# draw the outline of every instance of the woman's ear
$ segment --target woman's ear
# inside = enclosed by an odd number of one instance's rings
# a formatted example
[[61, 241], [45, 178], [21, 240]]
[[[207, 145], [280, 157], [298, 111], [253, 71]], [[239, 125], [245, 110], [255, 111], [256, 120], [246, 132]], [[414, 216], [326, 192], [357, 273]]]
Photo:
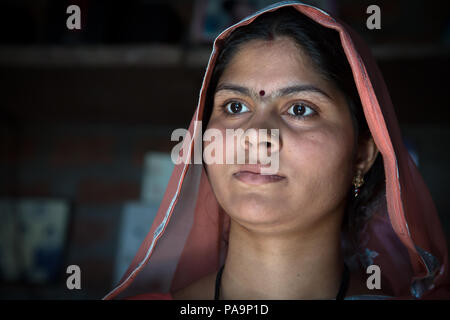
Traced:
[[358, 147], [357, 154], [355, 162], [355, 169], [357, 172], [359, 171], [364, 175], [369, 171], [376, 159], [379, 152], [377, 147], [371, 135], [360, 138], [358, 143]]

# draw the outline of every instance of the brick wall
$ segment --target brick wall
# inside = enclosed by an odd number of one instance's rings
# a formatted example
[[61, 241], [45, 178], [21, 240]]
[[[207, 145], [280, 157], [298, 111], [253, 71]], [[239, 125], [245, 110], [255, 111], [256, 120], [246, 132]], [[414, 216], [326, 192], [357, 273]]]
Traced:
[[[70, 291], [65, 288], [65, 270], [61, 270], [61, 280], [58, 284], [44, 288], [23, 288], [15, 286], [5, 286], [0, 289], [0, 296], [23, 298], [101, 298], [112, 286], [115, 259], [122, 207], [125, 202], [139, 200], [143, 170], [143, 157], [147, 151], [170, 151], [176, 142], [170, 142], [170, 134], [174, 128], [145, 126], [60, 124], [61, 125], [23, 125], [19, 128], [10, 126], [2, 128], [0, 139], [0, 196], [47, 197], [61, 197], [69, 200], [72, 205], [72, 213], [65, 258], [65, 266], [72, 264], [79, 265], [82, 271], [82, 291]], [[447, 213], [450, 207], [444, 184], [450, 178], [447, 166], [450, 160], [450, 154], [447, 147], [450, 133], [448, 126], [404, 125], [401, 131], [417, 145], [420, 159], [420, 170], [432, 194], [448, 236], [450, 228], [450, 220]]]
[[[25, 197], [61, 197], [69, 200], [72, 208], [66, 253], [65, 266], [72, 264], [79, 265], [82, 271], [82, 290], [71, 292], [65, 288], [65, 270], [62, 270], [60, 282], [52, 287], [21, 291], [16, 287], [8, 287], [9, 296], [16, 290], [16, 297], [35, 298], [101, 298], [111, 288], [120, 218], [122, 206], [125, 202], [139, 200], [141, 186], [143, 158], [147, 151], [170, 151], [175, 143], [170, 141], [170, 134], [174, 128], [143, 126], [108, 125], [44, 124], [4, 127], [1, 135], [0, 164], [0, 196]], [[6, 294], [0, 291], [0, 295]]]

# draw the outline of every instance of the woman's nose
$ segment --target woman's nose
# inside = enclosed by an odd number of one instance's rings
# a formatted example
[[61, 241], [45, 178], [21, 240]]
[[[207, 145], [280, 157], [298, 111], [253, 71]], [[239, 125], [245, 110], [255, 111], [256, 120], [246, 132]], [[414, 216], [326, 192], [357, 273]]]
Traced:
[[279, 129], [260, 129], [250, 128], [245, 131], [241, 140], [241, 145], [244, 149], [249, 151], [253, 150], [259, 153], [261, 149], [266, 150], [267, 153], [272, 153], [279, 152], [281, 144], [280, 137]]

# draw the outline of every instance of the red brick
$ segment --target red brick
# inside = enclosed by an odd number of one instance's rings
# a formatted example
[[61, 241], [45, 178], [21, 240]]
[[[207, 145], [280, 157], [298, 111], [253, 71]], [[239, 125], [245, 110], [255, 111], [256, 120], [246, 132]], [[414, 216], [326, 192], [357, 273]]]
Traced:
[[14, 138], [16, 137], [2, 135], [0, 138], [0, 164], [12, 165], [28, 161], [32, 161], [36, 156], [37, 147], [35, 139], [30, 137]]
[[57, 139], [54, 145], [51, 156], [51, 164], [56, 166], [79, 165], [102, 164], [108, 164], [112, 163], [114, 156], [113, 154], [114, 150], [115, 137], [109, 136], [69, 136], [63, 137]]
[[133, 149], [132, 162], [134, 166], [142, 167], [144, 158], [146, 153], [150, 151], [161, 152], [166, 152], [170, 153], [172, 149], [175, 145], [179, 143], [178, 141], [171, 141], [169, 136], [169, 138], [157, 138], [159, 139], [154, 138], [142, 139], [136, 143]]
[[106, 289], [110, 287], [113, 275], [114, 265], [114, 261], [112, 258], [108, 258], [98, 257], [93, 255], [91, 256], [85, 257], [82, 259], [70, 259], [67, 265], [74, 264], [79, 266], [81, 271], [81, 290], [89, 291], [97, 289], [101, 289], [105, 290], [106, 295]]
[[140, 185], [138, 182], [122, 181], [100, 181], [97, 179], [84, 179], [78, 184], [77, 201], [83, 203], [87, 203], [94, 204], [92, 203], [102, 204], [119, 203], [131, 200], [136, 200], [140, 198]]
[[113, 230], [114, 224], [110, 221], [92, 219], [87, 217], [76, 216], [74, 220], [73, 229], [70, 240], [71, 244], [75, 246], [77, 250], [82, 250], [82, 248], [87, 246], [91, 247], [100, 244], [104, 243], [113, 236], [112, 233], [116, 230]]
[[29, 183], [21, 183], [17, 185], [11, 184], [0, 185], [0, 195], [16, 196], [27, 197], [48, 197], [52, 196], [51, 191], [50, 182], [46, 181], [36, 181]]

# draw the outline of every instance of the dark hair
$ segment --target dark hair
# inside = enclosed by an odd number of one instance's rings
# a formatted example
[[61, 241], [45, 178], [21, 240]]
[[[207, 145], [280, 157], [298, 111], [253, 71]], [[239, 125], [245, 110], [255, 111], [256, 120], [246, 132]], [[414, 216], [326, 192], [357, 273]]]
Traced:
[[[355, 134], [355, 145], [359, 139], [367, 139], [371, 135], [364, 116], [360, 99], [353, 77], [352, 71], [342, 47], [338, 32], [320, 25], [293, 8], [285, 7], [272, 12], [264, 13], [255, 19], [251, 24], [237, 28], [225, 39], [219, 43], [219, 53], [207, 91], [205, 109], [203, 115], [203, 128], [205, 128], [210, 117], [214, 100], [214, 95], [217, 84], [225, 68], [242, 45], [252, 40], [271, 40], [278, 36], [286, 36], [291, 38], [311, 59], [314, 65], [325, 80], [330, 81], [346, 96], [352, 117]], [[382, 158], [379, 153], [376, 161], [364, 177], [365, 182], [358, 197], [354, 197], [353, 188], [349, 186], [347, 208], [343, 224], [343, 231], [350, 242], [350, 251], [357, 249], [358, 241], [358, 234], [364, 224], [371, 216], [367, 209], [368, 205], [384, 189], [384, 172]]]

